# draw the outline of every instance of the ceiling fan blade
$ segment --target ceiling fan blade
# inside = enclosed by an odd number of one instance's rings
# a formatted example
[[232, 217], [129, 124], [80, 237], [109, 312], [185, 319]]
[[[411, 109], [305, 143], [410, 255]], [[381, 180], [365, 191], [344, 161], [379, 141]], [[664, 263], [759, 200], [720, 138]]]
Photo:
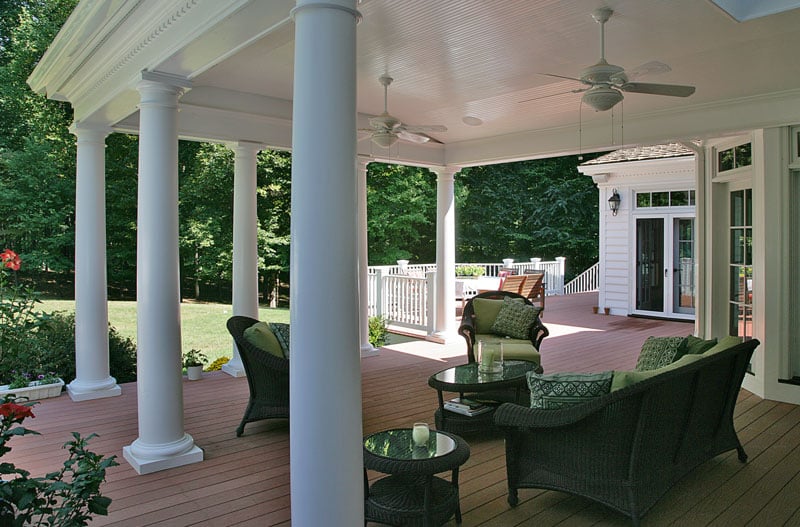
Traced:
[[564, 79], [571, 80], [583, 83], [583, 81], [582, 80], [578, 78], [560, 75], [547, 73], [537, 73], [540, 75]]
[[585, 92], [591, 88], [582, 88], [580, 89], [576, 89], [554, 93], [524, 100], [518, 101], [518, 103], [524, 103], [543, 99], [567, 94]]
[[682, 97], [687, 97], [693, 94], [696, 88], [694, 86], [646, 83], [629, 82], [618, 87], [624, 92]]
[[651, 61], [640, 65], [626, 72], [627, 79], [633, 80], [640, 77], [648, 75], [653, 75], [666, 73], [671, 71], [670, 66], [659, 61]]
[[397, 132], [397, 136], [401, 139], [412, 142], [421, 144], [430, 142], [432, 138], [426, 135], [417, 133], [411, 132], [407, 130], [402, 130]]
[[446, 132], [447, 128], [442, 125], [407, 125], [403, 126], [403, 130], [410, 132]]

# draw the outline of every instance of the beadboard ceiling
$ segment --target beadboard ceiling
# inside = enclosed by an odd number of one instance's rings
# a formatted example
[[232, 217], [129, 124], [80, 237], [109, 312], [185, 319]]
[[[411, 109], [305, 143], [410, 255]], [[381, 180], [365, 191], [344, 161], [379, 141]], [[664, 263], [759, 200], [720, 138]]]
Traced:
[[[530, 156], [646, 140], [696, 139], [711, 133], [735, 133], [743, 124], [732, 115], [744, 104], [754, 127], [778, 123], [774, 117], [756, 123], [764, 111], [754, 104], [797, 99], [800, 88], [800, 10], [796, 9], [739, 23], [708, 0], [364, 0], [357, 6], [363, 17], [357, 29], [357, 106], [362, 123], [383, 110], [383, 90], [377, 78], [386, 73], [395, 79], [389, 90], [389, 112], [407, 124], [442, 124], [448, 131], [429, 134], [443, 144], [424, 147], [446, 151], [441, 159], [469, 163], [526, 157], [523, 144], [530, 143]], [[190, 76], [194, 88], [183, 97], [188, 109], [208, 108], [254, 114], [277, 121], [290, 119], [293, 85], [293, 25], [288, 14], [295, 2], [284, 0], [258, 0], [226, 3], [198, 1], [195, 8], [207, 11], [206, 26], [188, 36], [188, 29], [173, 28], [186, 34], [168, 54], [155, 55], [138, 68]], [[696, 92], [688, 99], [631, 93], [611, 112], [596, 112], [580, 102], [579, 83], [542, 74], [577, 77], [600, 57], [600, 27], [590, 15], [599, 6], [615, 10], [606, 27], [606, 59], [629, 70], [654, 60], [670, 65], [670, 72], [642, 76], [639, 81], [696, 85]], [[104, 23], [74, 24], [84, 30], [59, 36], [88, 47], [73, 54], [98, 57], [124, 54], [117, 40], [147, 22], [148, 10], [159, 10], [155, 21], [170, 10], [163, 0], [107, 1], [105, 12], [92, 14]], [[84, 101], [83, 112], [109, 116], [120, 129], [136, 128], [135, 105], [118, 100]], [[62, 98], [76, 100], [81, 89], [74, 80], [55, 86], [41, 73], [37, 89], [64, 92]], [[796, 103], [781, 112], [785, 119], [800, 121]], [[368, 139], [360, 141], [359, 149], [376, 154]], [[194, 135], [203, 136], [201, 117], [196, 118]], [[248, 140], [281, 142], [269, 137], [242, 137]], [[491, 149], [499, 153], [492, 155], [466, 153]], [[228, 54], [216, 49], [231, 41]], [[518, 143], [504, 151], [503, 143]], [[396, 157], [404, 156], [402, 142]]]

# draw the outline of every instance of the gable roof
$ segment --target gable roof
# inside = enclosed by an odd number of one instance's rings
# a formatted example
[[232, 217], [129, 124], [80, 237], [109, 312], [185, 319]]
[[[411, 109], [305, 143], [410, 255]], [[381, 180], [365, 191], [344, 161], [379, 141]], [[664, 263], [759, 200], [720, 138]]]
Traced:
[[679, 157], [690, 156], [694, 155], [694, 151], [680, 143], [663, 144], [639, 146], [617, 150], [581, 164], [581, 166], [633, 161], [661, 159]]

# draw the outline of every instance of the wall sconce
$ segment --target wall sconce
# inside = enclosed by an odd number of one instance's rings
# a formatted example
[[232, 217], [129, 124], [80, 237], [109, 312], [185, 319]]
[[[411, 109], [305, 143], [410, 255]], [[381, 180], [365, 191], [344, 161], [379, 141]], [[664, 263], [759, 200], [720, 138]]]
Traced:
[[620, 205], [621, 201], [621, 197], [617, 190], [618, 189], [614, 189], [611, 196], [608, 200], [609, 206], [613, 216], [617, 215]]

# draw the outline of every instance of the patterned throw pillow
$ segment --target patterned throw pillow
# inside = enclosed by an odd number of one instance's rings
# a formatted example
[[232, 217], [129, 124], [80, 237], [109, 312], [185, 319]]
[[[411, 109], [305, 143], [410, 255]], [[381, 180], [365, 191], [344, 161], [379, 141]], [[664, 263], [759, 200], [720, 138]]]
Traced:
[[685, 354], [686, 337], [651, 337], [647, 338], [641, 349], [635, 369], [637, 371], [645, 371], [657, 369], [665, 366], [673, 362]]
[[290, 325], [285, 323], [269, 323], [270, 328], [278, 341], [283, 352], [284, 358], [289, 359]]
[[531, 372], [527, 373], [531, 397], [531, 408], [555, 409], [582, 403], [589, 399], [609, 393], [612, 384], [613, 370], [599, 373], [568, 373], [538, 374]]
[[518, 339], [528, 339], [531, 327], [541, 310], [540, 308], [520, 302], [516, 299], [504, 298], [502, 306], [491, 328], [491, 332], [497, 334], [507, 336]]

